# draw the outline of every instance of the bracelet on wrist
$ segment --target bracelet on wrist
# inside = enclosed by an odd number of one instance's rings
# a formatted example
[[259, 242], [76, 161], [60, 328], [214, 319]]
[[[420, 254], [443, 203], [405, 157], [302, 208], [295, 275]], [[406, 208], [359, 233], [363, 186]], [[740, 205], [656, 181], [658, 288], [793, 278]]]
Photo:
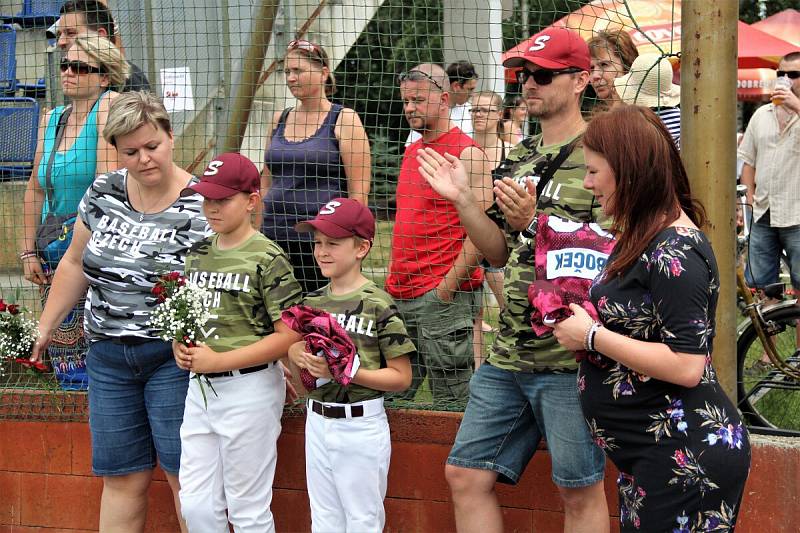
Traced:
[[596, 351], [595, 346], [595, 338], [597, 333], [602, 326], [599, 322], [594, 322], [587, 333], [587, 341], [586, 343], [588, 351]]
[[36, 257], [38, 254], [34, 251], [30, 250], [26, 250], [19, 253], [18, 256], [20, 260], [24, 260], [30, 257]]

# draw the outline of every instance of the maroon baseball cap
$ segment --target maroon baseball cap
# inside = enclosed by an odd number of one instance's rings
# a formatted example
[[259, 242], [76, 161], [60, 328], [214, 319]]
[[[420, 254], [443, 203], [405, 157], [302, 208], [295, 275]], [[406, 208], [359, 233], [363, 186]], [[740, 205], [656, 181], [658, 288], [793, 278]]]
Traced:
[[207, 166], [200, 181], [182, 190], [180, 196], [186, 196], [196, 193], [213, 200], [218, 200], [230, 197], [239, 192], [251, 193], [260, 191], [260, 174], [254, 163], [240, 153], [228, 152], [217, 156]]
[[351, 236], [358, 236], [372, 242], [375, 234], [375, 219], [369, 208], [355, 200], [347, 198], [335, 198], [324, 205], [314, 219], [295, 224], [295, 230], [299, 232], [308, 232], [317, 230], [332, 238], [345, 238]]
[[586, 71], [590, 71], [590, 52], [587, 44], [577, 32], [561, 27], [548, 27], [528, 40], [529, 46], [522, 54], [510, 57], [503, 62], [503, 66], [508, 68], [521, 67], [530, 62], [544, 69], [557, 70], [572, 67], [576, 67]]

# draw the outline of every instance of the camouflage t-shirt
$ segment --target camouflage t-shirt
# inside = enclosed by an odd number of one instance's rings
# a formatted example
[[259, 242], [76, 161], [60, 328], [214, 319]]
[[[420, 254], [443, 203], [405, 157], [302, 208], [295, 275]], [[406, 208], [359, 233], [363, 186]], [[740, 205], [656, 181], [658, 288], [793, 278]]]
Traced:
[[[329, 285], [307, 295], [304, 302], [308, 306], [323, 310], [333, 315], [349, 335], [357, 348], [362, 368], [373, 370], [387, 367], [386, 360], [413, 353], [416, 349], [408, 335], [404, 324], [390, 295], [369, 281], [357, 290], [344, 295], [331, 294]], [[353, 384], [346, 388], [331, 382], [311, 392], [308, 397], [319, 401], [341, 403], [352, 403], [380, 397], [384, 392]]]
[[[504, 292], [506, 307], [500, 316], [499, 332], [488, 352], [488, 361], [494, 366], [507, 370], [529, 372], [571, 372], [577, 369], [574, 353], [566, 350], [560, 346], [552, 335], [538, 337], [532, 330], [530, 318], [533, 309], [528, 299], [528, 287], [535, 279], [533, 241], [524, 238], [509, 227], [501, 210], [495, 203], [487, 212], [506, 233], [510, 253], [505, 269]], [[590, 191], [583, 188], [585, 166], [581, 140], [577, 139], [571, 153], [560, 166], [542, 192], [537, 204], [537, 211], [559, 216], [568, 220], [584, 222], [602, 221], [602, 210]], [[544, 161], [555, 159], [562, 147], [570, 144], [574, 139], [559, 145], [539, 147], [541, 136], [535, 136], [517, 145], [500, 168], [501, 175], [511, 177], [521, 184], [529, 177], [541, 174]]]
[[186, 260], [185, 272], [190, 281], [211, 291], [210, 301], [205, 303], [213, 315], [202, 332], [206, 336], [201, 340], [219, 353], [250, 345], [274, 332], [273, 322], [280, 320], [282, 311], [301, 302], [302, 289], [295, 278], [287, 256], [279, 246], [259, 232], [235, 248], [222, 250], [217, 247], [218, 234], [193, 246]]
[[[202, 210], [202, 197], [196, 194], [180, 198], [160, 213], [143, 214], [133, 209], [126, 193], [127, 169], [121, 170], [98, 176], [82, 198], [78, 211], [81, 221], [92, 235], [82, 255], [84, 272], [89, 284], [86, 300], [85, 328], [91, 341], [120, 336], [157, 337], [147, 326], [151, 310], [158, 304], [151, 291], [159, 275], [172, 271], [183, 271], [185, 257], [191, 246], [211, 233]], [[187, 185], [197, 181], [193, 178]]]

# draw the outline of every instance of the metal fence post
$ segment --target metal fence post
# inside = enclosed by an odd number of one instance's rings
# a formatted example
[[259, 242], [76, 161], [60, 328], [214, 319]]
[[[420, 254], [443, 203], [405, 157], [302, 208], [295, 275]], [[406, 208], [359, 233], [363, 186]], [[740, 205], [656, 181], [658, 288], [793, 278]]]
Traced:
[[714, 341], [714, 362], [720, 383], [731, 398], [736, 398], [736, 352], [735, 205], [737, 37], [738, 2], [708, 2], [704, 0], [684, 0], [681, 5], [682, 36], [681, 41], [681, 87], [682, 155], [695, 195], [704, 203], [710, 219], [707, 233], [713, 245], [720, 273], [720, 297], [716, 315], [716, 337]]

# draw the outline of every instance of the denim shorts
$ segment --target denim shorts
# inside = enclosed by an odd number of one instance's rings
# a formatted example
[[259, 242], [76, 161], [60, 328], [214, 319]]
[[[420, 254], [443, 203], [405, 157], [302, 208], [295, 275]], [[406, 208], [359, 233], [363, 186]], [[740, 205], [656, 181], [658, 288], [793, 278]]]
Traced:
[[189, 380], [188, 372], [178, 368], [173, 358], [171, 344], [163, 341], [151, 341], [136, 345], [118, 344], [109, 340], [91, 343], [87, 356], [87, 369], [90, 381], [89, 394], [89, 419], [92, 442], [92, 470], [96, 475], [111, 476], [149, 470], [156, 466], [156, 458], [164, 471], [173, 474], [178, 473], [180, 461], [180, 430]]
[[527, 373], [503, 370], [484, 363], [471, 378], [469, 401], [453, 447], [447, 460], [448, 464], [461, 467], [494, 471], [498, 473], [498, 482], [516, 484], [533, 456], [541, 439], [546, 439], [552, 465], [552, 479], [559, 487], [572, 488], [591, 486], [604, 478], [605, 454], [593, 443], [580, 407], [575, 374]]

